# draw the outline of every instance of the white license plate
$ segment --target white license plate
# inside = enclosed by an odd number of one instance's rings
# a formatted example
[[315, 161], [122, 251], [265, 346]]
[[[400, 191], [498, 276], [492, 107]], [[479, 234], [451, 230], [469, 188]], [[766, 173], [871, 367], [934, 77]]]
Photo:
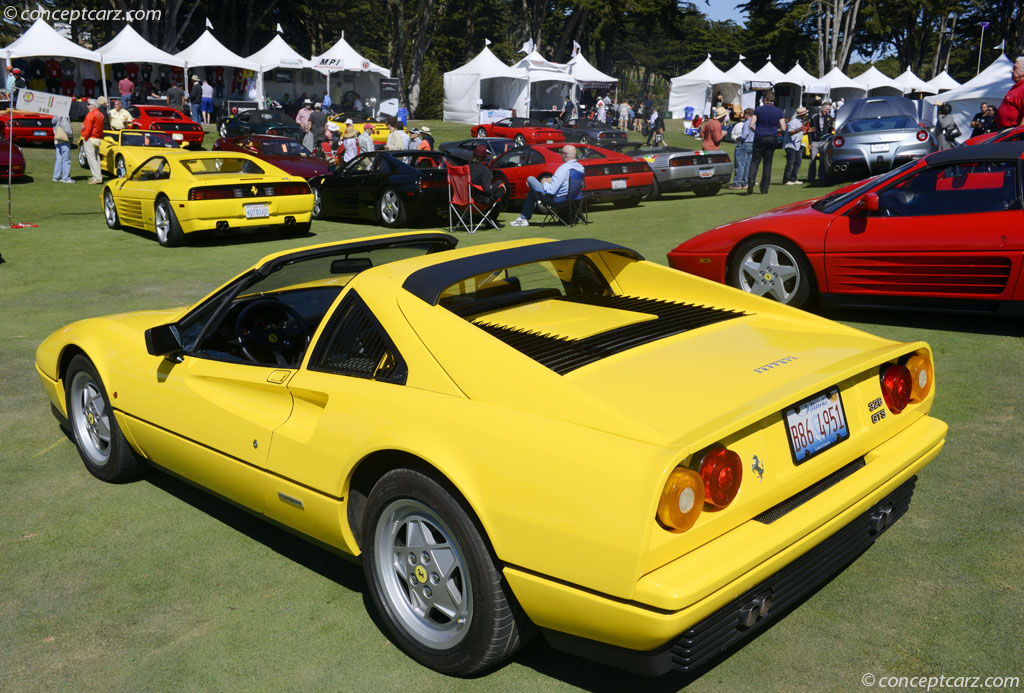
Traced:
[[703, 169], [699, 169], [698, 174], [699, 178], [709, 178], [713, 176], [713, 169], [709, 168], [705, 168]]
[[173, 133], [172, 136], [172, 140], [177, 141], [183, 141], [184, 138], [182, 133]]
[[871, 153], [885, 152], [889, 151], [889, 143], [880, 143], [878, 144], [871, 144], [870, 149]]
[[849, 431], [841, 399], [838, 388], [833, 387], [821, 394], [817, 395], [786, 409], [784, 415], [787, 432], [796, 465], [801, 463], [849, 437]]
[[553, 142], [553, 140], [549, 139], [545, 142], [548, 144], [552, 144]]
[[36, 130], [32, 132], [34, 136], [46, 136], [48, 133], [44, 130]]
[[245, 206], [245, 214], [247, 219], [262, 218], [269, 218], [269, 204], [249, 204]]
[[622, 190], [627, 188], [627, 183], [626, 179], [613, 179], [611, 182], [611, 190]]

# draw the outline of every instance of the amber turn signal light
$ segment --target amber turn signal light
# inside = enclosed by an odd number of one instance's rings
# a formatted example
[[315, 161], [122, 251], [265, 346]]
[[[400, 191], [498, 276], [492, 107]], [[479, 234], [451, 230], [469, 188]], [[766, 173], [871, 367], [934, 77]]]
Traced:
[[914, 354], [907, 361], [905, 365], [910, 372], [912, 384], [910, 402], [914, 403], [923, 401], [927, 396], [931, 390], [933, 378], [933, 369], [930, 359], [923, 355], [919, 354]]
[[685, 531], [695, 523], [702, 510], [705, 498], [703, 480], [695, 471], [678, 466], [670, 475], [663, 490], [658, 507], [657, 516], [662, 525], [668, 529], [677, 532]]

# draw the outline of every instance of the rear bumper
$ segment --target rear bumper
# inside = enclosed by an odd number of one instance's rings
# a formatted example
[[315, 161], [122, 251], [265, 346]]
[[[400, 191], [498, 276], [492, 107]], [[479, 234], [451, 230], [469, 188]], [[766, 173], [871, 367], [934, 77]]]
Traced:
[[[243, 202], [238, 200], [213, 200], [200, 202], [172, 203], [182, 230], [185, 234], [208, 231], [251, 230], [269, 227], [280, 227], [290, 224], [311, 222], [312, 215], [313, 195], [292, 195], [269, 198], [255, 198], [247, 199]], [[269, 204], [270, 217], [245, 219], [244, 204]]]

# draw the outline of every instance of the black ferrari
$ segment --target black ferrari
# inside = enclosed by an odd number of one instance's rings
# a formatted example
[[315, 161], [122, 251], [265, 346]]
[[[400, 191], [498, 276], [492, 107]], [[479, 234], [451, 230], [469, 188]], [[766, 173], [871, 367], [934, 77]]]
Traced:
[[311, 178], [309, 182], [314, 193], [313, 217], [321, 219], [339, 217], [371, 220], [388, 227], [397, 227], [416, 222], [433, 222], [446, 216], [448, 203], [447, 165], [444, 153], [426, 150], [367, 151], [330, 173]]
[[290, 117], [282, 110], [254, 110], [245, 111], [221, 119], [218, 123], [218, 131], [221, 137], [232, 137], [251, 134], [274, 135], [300, 140], [304, 133], [294, 119]]
[[612, 148], [626, 144], [627, 140], [627, 132], [618, 129], [595, 120], [583, 119], [573, 119], [561, 124], [556, 124], [554, 127], [564, 133], [566, 142], [578, 142], [584, 144], [593, 144], [601, 147]]
[[441, 143], [437, 149], [447, 153], [451, 159], [460, 163], [466, 163], [472, 159], [476, 146], [483, 144], [488, 150], [488, 161], [516, 146], [513, 139], [500, 137], [476, 137], [458, 141]]

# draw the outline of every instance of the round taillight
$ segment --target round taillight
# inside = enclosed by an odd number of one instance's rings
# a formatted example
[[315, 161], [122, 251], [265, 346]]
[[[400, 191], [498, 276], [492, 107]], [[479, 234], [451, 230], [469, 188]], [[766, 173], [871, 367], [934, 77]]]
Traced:
[[704, 455], [699, 467], [699, 472], [704, 484], [704, 490], [705, 502], [717, 508], [723, 508], [729, 505], [737, 494], [742, 478], [742, 464], [738, 455], [734, 452], [720, 446], [714, 446]]
[[933, 374], [931, 362], [926, 356], [919, 354], [915, 354], [908, 359], [905, 365], [910, 373], [912, 383], [912, 387], [910, 401], [916, 403], [924, 400], [930, 392], [932, 386]]
[[910, 402], [913, 388], [913, 383], [910, 370], [905, 366], [894, 364], [889, 364], [883, 367], [880, 378], [880, 384], [884, 400], [889, 410], [894, 414], [898, 414], [903, 411]]
[[837, 148], [841, 148], [844, 146], [845, 142], [844, 138], [840, 137], [835, 137], [833, 141], [834, 146]]
[[670, 475], [662, 492], [658, 507], [657, 516], [662, 525], [668, 529], [677, 532], [685, 531], [695, 523], [703, 508], [704, 500], [704, 482], [695, 471], [678, 466]]
[[928, 132], [925, 130], [919, 130], [916, 136], [917, 140], [921, 142], [925, 142], [928, 138]]

